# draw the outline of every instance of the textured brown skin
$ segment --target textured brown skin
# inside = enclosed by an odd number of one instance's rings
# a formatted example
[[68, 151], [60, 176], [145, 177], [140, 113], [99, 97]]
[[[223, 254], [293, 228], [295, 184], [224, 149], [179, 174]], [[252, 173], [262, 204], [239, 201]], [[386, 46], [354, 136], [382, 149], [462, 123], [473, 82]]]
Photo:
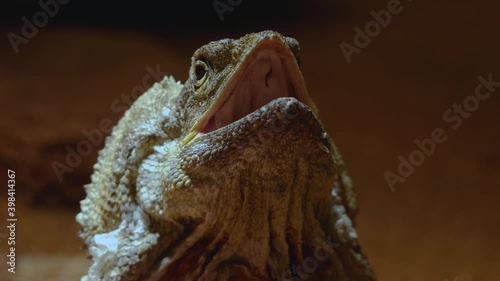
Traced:
[[[110, 232], [122, 226], [125, 230], [120, 236], [123, 246], [112, 265], [101, 270], [97, 279], [116, 280], [145, 280], [154, 274], [164, 280], [376, 280], [358, 242], [353, 223], [356, 208], [355, 197], [339, 154], [317, 117], [316, 107], [307, 99], [307, 105], [291, 97], [276, 99], [247, 116], [218, 130], [205, 134], [197, 132], [214, 103], [221, 97], [224, 87], [256, 46], [265, 41], [281, 42], [279, 47], [288, 52], [285, 57], [298, 58], [299, 44], [294, 40], [271, 30], [247, 35], [237, 40], [228, 39], [212, 42], [198, 49], [193, 56], [189, 78], [182, 88], [171, 80], [156, 85], [135, 103], [114, 130], [100, 155], [91, 183], [86, 186], [87, 197], [82, 203], [82, 211], [77, 218], [82, 226], [81, 236], [91, 248], [96, 234]], [[150, 222], [147, 233], [132, 236], [138, 212], [144, 213]], [[194, 66], [200, 59], [209, 66], [203, 83], [197, 82]], [[142, 248], [125, 246], [142, 239], [146, 242]], [[168, 264], [159, 270], [161, 258], [169, 258]], [[149, 239], [154, 233], [159, 239]], [[93, 265], [99, 259], [93, 255]]]

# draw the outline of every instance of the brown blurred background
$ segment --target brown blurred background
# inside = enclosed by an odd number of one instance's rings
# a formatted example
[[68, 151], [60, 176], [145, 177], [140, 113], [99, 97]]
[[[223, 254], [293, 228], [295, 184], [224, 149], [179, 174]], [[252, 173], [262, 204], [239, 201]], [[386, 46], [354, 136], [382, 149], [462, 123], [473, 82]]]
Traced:
[[[3, 184], [0, 188], [0, 218], [2, 226], [6, 220], [7, 168], [17, 171], [16, 208], [18, 220], [16, 229], [17, 263], [16, 274], [6, 272], [6, 228], [0, 226], [0, 280], [75, 280], [85, 273], [88, 264], [76, 233], [79, 229], [74, 218], [84, 194], [82, 185], [88, 182], [101, 142], [59, 181], [51, 165], [56, 162], [64, 164], [67, 151], [87, 139], [83, 131], [96, 131], [102, 119], [118, 121], [126, 104], [119, 100], [143, 86], [143, 78], [156, 68], [185, 82], [191, 56], [195, 49], [209, 41], [229, 37], [238, 37], [248, 32], [273, 29], [298, 39], [302, 48], [303, 72], [311, 95], [319, 107], [322, 120], [342, 153], [358, 194], [360, 212], [357, 221], [361, 242], [380, 280], [431, 281], [467, 281], [500, 280], [500, 234], [498, 205], [500, 182], [500, 87], [477, 106], [455, 131], [442, 115], [475, 93], [479, 75], [500, 82], [500, 26], [498, 2], [401, 0], [399, 14], [393, 14], [390, 22], [358, 53], [353, 53], [349, 64], [338, 46], [343, 42], [354, 45], [355, 27], [363, 28], [374, 18], [369, 11], [385, 9], [390, 1], [274, 1], [215, 1], [219, 5], [237, 4], [219, 18], [212, 1], [138, 2], [132, 4], [74, 0], [59, 6], [58, 10], [36, 34], [19, 45], [17, 55], [9, 37], [10, 32], [22, 36], [23, 16], [32, 22], [34, 15], [43, 9], [37, 2], [20, 1], [2, 7], [0, 14], [0, 105], [0, 162]], [[383, 175], [387, 171], [397, 174], [400, 154], [406, 159], [417, 147], [414, 141], [429, 138], [434, 128], [442, 128], [447, 137], [404, 182], [397, 182], [392, 191]]]

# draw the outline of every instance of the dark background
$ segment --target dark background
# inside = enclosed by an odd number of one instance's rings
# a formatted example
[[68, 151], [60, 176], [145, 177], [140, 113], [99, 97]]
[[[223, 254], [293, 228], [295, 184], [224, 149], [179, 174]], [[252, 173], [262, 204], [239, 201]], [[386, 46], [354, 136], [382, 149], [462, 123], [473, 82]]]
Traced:
[[[78, 228], [74, 218], [78, 210], [78, 201], [84, 198], [82, 185], [88, 182], [101, 142], [59, 181], [51, 165], [56, 162], [65, 163], [67, 147], [74, 148], [86, 138], [82, 131], [97, 130], [102, 119], [109, 119], [116, 123], [123, 113], [111, 110], [113, 101], [141, 86], [149, 68], [157, 67], [182, 81], [186, 80], [191, 54], [200, 46], [212, 40], [241, 36], [249, 32], [271, 28], [299, 40], [302, 50], [303, 73], [311, 95], [320, 109], [320, 117], [342, 153], [358, 194], [360, 212], [357, 222], [360, 239], [380, 280], [406, 280], [465, 281], [498, 280], [500, 270], [498, 201], [500, 193], [500, 131], [500, 88], [480, 104], [455, 131], [443, 117], [444, 112], [474, 93], [480, 75], [500, 81], [500, 35], [499, 4], [495, 1], [470, 2], [414, 0], [400, 1], [403, 8], [379, 34], [348, 63], [338, 46], [343, 42], [353, 45], [356, 25], [362, 29], [372, 19], [371, 10], [387, 9], [387, 1], [243, 1], [220, 20], [211, 1], [139, 1], [127, 3], [72, 0], [60, 6], [57, 14], [15, 53], [7, 37], [10, 32], [21, 35], [23, 17], [30, 19], [41, 9], [37, 1], [19, 1], [3, 4], [0, 10], [0, 169], [15, 169], [17, 177], [17, 237], [18, 273], [8, 276], [1, 257], [0, 280], [76, 280], [86, 271], [85, 252], [79, 250], [81, 242], [76, 235]], [[429, 138], [434, 128], [442, 128], [447, 137], [403, 183], [397, 183], [392, 191], [383, 176], [386, 171], [397, 173], [399, 154], [405, 158], [417, 148], [414, 141]], [[0, 219], [4, 222], [7, 187], [4, 183], [5, 192], [0, 192]], [[4, 254], [5, 240], [0, 230], [0, 246]]]
[[[351, 1], [323, 1], [319, 0], [309, 1], [265, 1], [261, 0], [251, 1], [240, 0], [226, 1], [196, 1], [108, 1], [104, 2], [95, 0], [83, 1], [66, 0], [68, 4], [60, 4], [61, 8], [60, 12], [49, 21], [53, 24], [65, 25], [131, 28], [140, 28], [156, 30], [161, 33], [170, 34], [189, 30], [193, 32], [207, 31], [214, 28], [238, 30], [242, 25], [251, 28], [265, 28], [271, 25], [280, 24], [284, 26], [300, 22], [322, 20], [328, 21], [328, 17], [334, 17], [338, 19], [347, 18], [351, 13]], [[20, 0], [3, 5], [0, 14], [2, 23], [17, 25], [22, 17], [30, 18], [35, 13], [41, 9], [38, 1], [32, 1]], [[231, 22], [222, 24], [216, 12], [213, 3], [227, 4], [240, 11], [233, 13], [229, 12], [224, 16]]]

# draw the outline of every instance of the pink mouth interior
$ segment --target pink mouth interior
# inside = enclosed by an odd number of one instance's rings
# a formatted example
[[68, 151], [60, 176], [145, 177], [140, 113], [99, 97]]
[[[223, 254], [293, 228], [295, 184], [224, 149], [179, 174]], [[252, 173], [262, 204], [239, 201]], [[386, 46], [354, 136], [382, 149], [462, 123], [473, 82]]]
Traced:
[[244, 72], [240, 80], [224, 104], [210, 118], [200, 132], [208, 133], [232, 123], [253, 112], [273, 100], [282, 97], [294, 97], [294, 85], [296, 85], [289, 76], [289, 63], [273, 49], [262, 49]]

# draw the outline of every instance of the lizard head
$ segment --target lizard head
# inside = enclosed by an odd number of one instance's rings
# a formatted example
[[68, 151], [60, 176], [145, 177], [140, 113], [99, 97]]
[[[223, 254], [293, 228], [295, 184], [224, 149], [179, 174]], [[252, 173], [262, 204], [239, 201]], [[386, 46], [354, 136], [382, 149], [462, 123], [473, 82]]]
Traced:
[[[96, 164], [91, 184], [86, 186], [87, 196], [81, 203], [82, 212], [76, 218], [82, 226], [81, 237], [85, 239], [93, 261], [85, 280], [286, 280], [294, 279], [291, 270], [321, 252], [316, 268], [307, 278], [311, 280], [375, 280], [363, 273], [369, 272], [364, 255], [360, 253], [350, 216], [355, 207], [349, 179], [344, 173], [341, 159], [317, 116], [317, 109], [309, 97], [299, 66], [297, 41], [271, 30], [247, 35], [239, 39], [226, 39], [212, 42], [198, 49], [193, 56], [188, 79], [184, 86], [170, 77], [155, 85], [137, 100], [115, 128]], [[340, 244], [336, 249], [330, 240]]]
[[239, 120], [272, 101], [282, 97], [292, 97], [305, 104], [317, 114], [317, 109], [308, 95], [304, 80], [300, 71], [299, 44], [295, 39], [283, 36], [275, 31], [265, 31], [249, 34], [239, 39], [226, 39], [212, 42], [198, 49], [193, 56], [188, 80], [185, 85], [183, 98], [185, 103], [185, 131], [182, 143], [187, 145], [196, 135], [209, 133]]
[[[317, 109], [309, 97], [299, 66], [298, 52], [299, 46], [297, 41], [271, 30], [247, 35], [237, 40], [226, 39], [209, 43], [194, 53], [188, 79], [178, 99], [181, 133], [177, 139], [175, 152], [164, 158], [158, 177], [163, 180], [164, 196], [154, 197], [162, 202], [145, 204], [161, 210], [158, 214], [167, 221], [184, 226], [182, 238], [174, 249], [166, 250], [163, 261], [168, 259], [171, 263], [158, 274], [164, 276], [184, 276], [185, 280], [193, 280], [202, 275], [212, 280], [225, 280], [215, 276], [225, 270], [247, 272], [252, 278], [237, 280], [266, 280], [266, 274], [281, 276], [290, 264], [299, 263], [306, 253], [302, 253], [302, 248], [321, 248], [313, 237], [326, 237], [319, 224], [326, 230], [329, 226], [331, 193], [337, 173], [333, 144], [317, 117]], [[139, 196], [147, 201], [152, 197], [150, 189], [139, 187]], [[200, 267], [195, 272], [186, 266], [199, 263]]]

